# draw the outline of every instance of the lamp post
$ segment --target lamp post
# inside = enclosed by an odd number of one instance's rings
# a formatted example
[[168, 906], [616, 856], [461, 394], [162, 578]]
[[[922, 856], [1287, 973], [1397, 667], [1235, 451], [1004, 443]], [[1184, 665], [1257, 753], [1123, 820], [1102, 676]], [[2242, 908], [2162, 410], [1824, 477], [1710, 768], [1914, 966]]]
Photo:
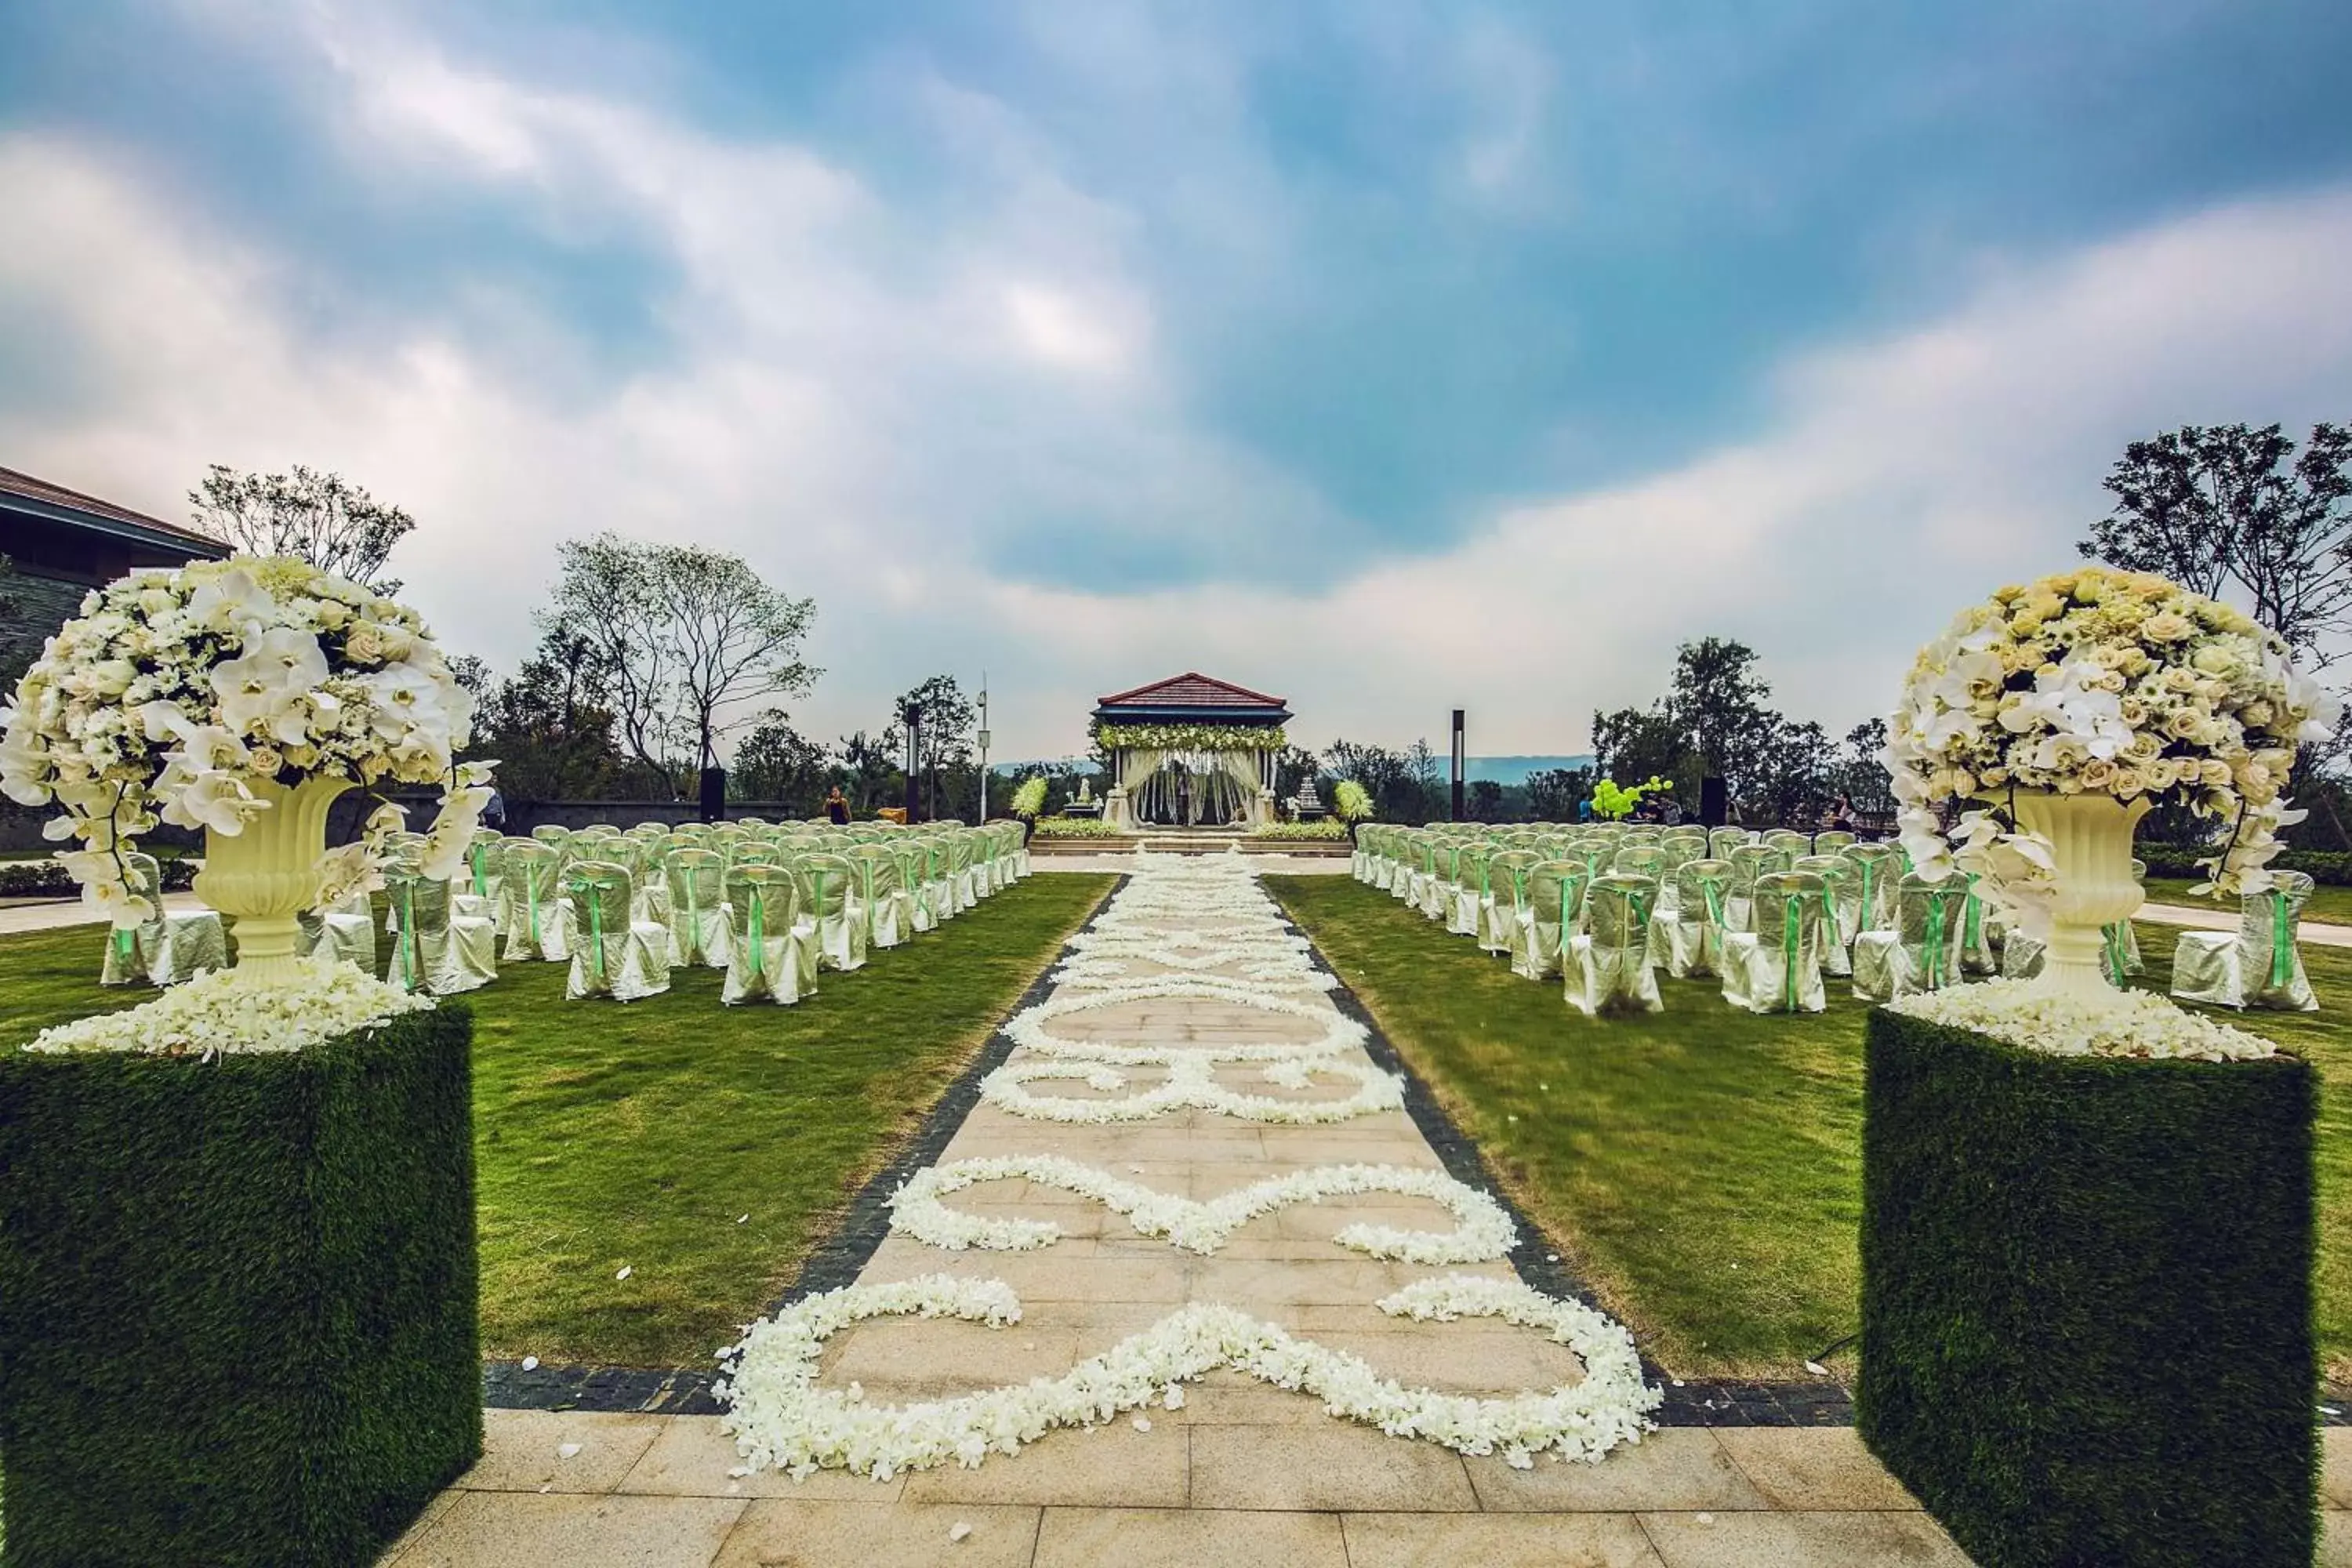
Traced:
[[1450, 820], [1455, 822], [1464, 821], [1465, 805], [1465, 781], [1466, 762], [1465, 728], [1465, 710], [1456, 709], [1452, 710], [1451, 758], [1450, 764]]
[[919, 820], [921, 703], [908, 703], [904, 710], [907, 731], [907, 756], [905, 805], [905, 819], [909, 825]]
[[988, 754], [991, 738], [989, 727], [989, 700], [986, 675], [984, 669], [978, 700], [979, 724], [976, 736], [980, 757], [979, 784], [980, 799], [978, 822], [984, 825], [988, 821], [990, 776], [988, 765]]

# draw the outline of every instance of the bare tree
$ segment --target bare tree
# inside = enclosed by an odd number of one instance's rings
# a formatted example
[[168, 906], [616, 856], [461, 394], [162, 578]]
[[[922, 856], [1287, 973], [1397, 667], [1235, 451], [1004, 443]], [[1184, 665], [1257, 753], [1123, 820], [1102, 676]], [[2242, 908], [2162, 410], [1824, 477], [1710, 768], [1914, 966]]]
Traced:
[[566, 626], [591, 644], [606, 671], [613, 712], [627, 752], [676, 795], [683, 769], [714, 766], [721, 739], [751, 717], [748, 705], [763, 696], [803, 694], [820, 672], [797, 657], [814, 617], [814, 603], [771, 587], [739, 556], [698, 546], [643, 542], [609, 533], [561, 545], [562, 575], [543, 626]]
[[188, 492], [197, 527], [250, 554], [295, 557], [387, 595], [398, 593], [400, 582], [376, 579], [394, 545], [417, 525], [401, 508], [377, 500], [365, 489], [337, 474], [319, 472], [299, 464], [285, 474], [241, 473], [215, 463], [200, 487]]

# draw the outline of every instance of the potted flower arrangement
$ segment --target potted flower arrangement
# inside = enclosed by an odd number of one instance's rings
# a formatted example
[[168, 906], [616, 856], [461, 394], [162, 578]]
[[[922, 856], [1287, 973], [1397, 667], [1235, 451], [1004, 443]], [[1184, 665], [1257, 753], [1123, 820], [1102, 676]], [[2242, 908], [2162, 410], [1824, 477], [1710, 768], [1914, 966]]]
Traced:
[[63, 808], [47, 829], [90, 905], [121, 926], [150, 916], [124, 876], [124, 855], [158, 821], [205, 830], [197, 894], [233, 918], [238, 962], [141, 1006], [60, 1026], [0, 1061], [0, 1438], [6, 1456], [5, 1531], [11, 1559], [265, 1563], [365, 1560], [480, 1451], [468, 1016], [297, 949], [298, 913], [373, 884], [381, 841], [402, 819], [383, 807], [356, 844], [325, 849], [326, 805], [355, 784], [441, 783], [443, 804], [426, 841], [427, 873], [455, 875], [485, 799], [488, 765], [452, 767], [472, 706], [414, 612], [299, 561], [239, 559], [133, 574], [89, 595], [23, 678], [1, 717], [0, 787], [17, 802]]
[[2305, 1564], [2313, 1553], [2316, 1358], [2313, 1331], [2315, 1073], [2263, 1039], [2108, 982], [2099, 964], [2099, 929], [2138, 907], [2128, 863], [2134, 826], [2155, 802], [2174, 801], [2215, 823], [2208, 885], [2230, 893], [2262, 890], [2281, 827], [2299, 818], [2284, 796], [2297, 742], [2326, 733], [2333, 708], [2273, 636], [2236, 610], [2154, 577], [2088, 566], [1999, 594], [1962, 613], [1911, 668], [1887, 749], [1906, 851], [1923, 877], [1974, 876], [1976, 889], [2048, 944], [2043, 975], [1929, 992], [1874, 1011], [1866, 1029], [1862, 1363], [1856, 1412], [1864, 1438], [1978, 1562], [2001, 1568], [2098, 1563]]

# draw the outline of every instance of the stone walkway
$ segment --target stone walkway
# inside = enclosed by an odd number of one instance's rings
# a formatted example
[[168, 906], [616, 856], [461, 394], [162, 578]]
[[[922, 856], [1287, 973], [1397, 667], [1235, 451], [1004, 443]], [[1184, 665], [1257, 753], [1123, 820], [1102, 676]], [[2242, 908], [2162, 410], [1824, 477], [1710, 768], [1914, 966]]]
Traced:
[[[829, 1470], [799, 1484], [775, 1472], [735, 1478], [736, 1453], [715, 1417], [491, 1411], [489, 1453], [386, 1560], [400, 1568], [830, 1563], [1149, 1564], [1573, 1564], [1694, 1568], [1965, 1564], [1959, 1552], [1843, 1429], [1667, 1428], [1589, 1465], [1541, 1459], [1525, 1471], [1326, 1415], [1318, 1400], [1223, 1370], [1188, 1386], [1184, 1406], [1049, 1434], [1017, 1454], [875, 1481]], [[1062, 1373], [1189, 1302], [1225, 1302], [1330, 1349], [1350, 1351], [1404, 1384], [1494, 1395], [1577, 1382], [1576, 1358], [1540, 1335], [1481, 1320], [1421, 1324], [1381, 1314], [1371, 1303], [1412, 1279], [1445, 1272], [1510, 1275], [1507, 1263], [1428, 1268], [1375, 1260], [1334, 1243], [1339, 1227], [1360, 1220], [1444, 1233], [1455, 1223], [1436, 1203], [1386, 1194], [1332, 1199], [1255, 1218], [1207, 1257], [1141, 1236], [1099, 1205], [1050, 1187], [1003, 1181], [969, 1187], [946, 1201], [971, 1215], [1054, 1219], [1064, 1237], [1039, 1251], [944, 1251], [894, 1233], [866, 1264], [860, 1283], [943, 1272], [1009, 1281], [1024, 1312], [1009, 1329], [896, 1318], [860, 1322], [826, 1342], [823, 1384], [860, 1385], [868, 1404], [907, 1404]], [[1199, 1110], [1107, 1125], [1030, 1119], [983, 1102], [956, 1132], [940, 1163], [986, 1155], [1056, 1153], [1162, 1192], [1205, 1199], [1275, 1174], [1349, 1162], [1440, 1169], [1438, 1155], [1402, 1109], [1311, 1125], [1260, 1122]], [[1209, 997], [1144, 999], [1054, 1018], [1057, 1037], [1114, 1045], [1196, 1047], [1315, 1038], [1328, 1024], [1328, 998], [1302, 987], [1317, 1016], [1302, 1018]], [[1329, 1100], [1344, 1088], [1269, 1089], [1255, 1067], [1219, 1068], [1217, 1083], [1254, 1094]], [[1116, 1092], [1066, 1079], [1028, 1085], [1037, 1096], [1119, 1098], [1153, 1079], [1147, 1067]], [[1126, 978], [1172, 972], [1129, 955]], [[1370, 1069], [1370, 1058], [1349, 1046], [1334, 1058]], [[1009, 1070], [1039, 1059], [1024, 1047]]]

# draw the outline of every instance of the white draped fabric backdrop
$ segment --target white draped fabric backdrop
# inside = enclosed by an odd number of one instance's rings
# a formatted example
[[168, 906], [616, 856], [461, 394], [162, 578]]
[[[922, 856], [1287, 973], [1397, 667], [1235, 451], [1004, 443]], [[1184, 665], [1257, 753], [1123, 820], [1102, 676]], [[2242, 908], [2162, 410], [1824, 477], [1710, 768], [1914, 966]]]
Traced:
[[1260, 776], [1261, 753], [1255, 751], [1192, 751], [1128, 748], [1124, 773], [1135, 816], [1141, 821], [1179, 820], [1179, 768], [1189, 776], [1181, 819], [1188, 826], [1244, 820], [1262, 790]]

